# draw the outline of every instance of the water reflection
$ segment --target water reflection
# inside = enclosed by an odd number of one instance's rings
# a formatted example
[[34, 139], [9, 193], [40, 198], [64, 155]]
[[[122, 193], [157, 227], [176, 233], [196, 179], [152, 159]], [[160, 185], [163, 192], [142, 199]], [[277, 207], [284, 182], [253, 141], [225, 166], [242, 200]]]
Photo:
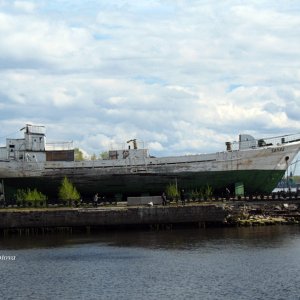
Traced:
[[300, 269], [300, 259], [298, 259], [300, 248], [300, 226], [271, 226], [269, 227], [231, 228], [184, 229], [169, 231], [111, 231], [88, 234], [52, 234], [33, 236], [7, 236], [0, 239], [0, 254], [17, 256], [15, 261], [0, 261], [0, 279], [2, 286], [0, 290], [0, 299], [143, 299], [220, 299], [224, 300], [241, 299], [299, 299], [298, 276]]
[[267, 247], [289, 246], [290, 234], [299, 239], [300, 227], [296, 226], [262, 226], [264, 227], [230, 228], [185, 229], [161, 231], [104, 231], [87, 234], [72, 234], [54, 233], [42, 235], [20, 236], [15, 235], [0, 237], [0, 249], [20, 249], [43, 248], [70, 247], [82, 244], [87, 244], [98, 243], [118, 247], [140, 247], [158, 249], [183, 249], [191, 250], [209, 246], [214, 248], [235, 246], [244, 247], [264, 248]]

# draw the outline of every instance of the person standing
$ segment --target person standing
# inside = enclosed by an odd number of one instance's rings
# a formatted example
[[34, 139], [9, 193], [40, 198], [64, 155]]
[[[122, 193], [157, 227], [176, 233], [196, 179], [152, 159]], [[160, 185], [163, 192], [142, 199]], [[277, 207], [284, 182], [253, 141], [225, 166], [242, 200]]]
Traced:
[[97, 207], [98, 203], [98, 194], [97, 192], [94, 196], [93, 202], [93, 206], [96, 207]]
[[183, 188], [180, 193], [180, 197], [181, 199], [182, 205], [185, 205], [185, 192]]
[[230, 191], [228, 187], [226, 187], [226, 199], [229, 200], [230, 198]]
[[164, 207], [167, 203], [167, 200], [165, 192], [163, 192], [161, 196], [162, 198], [162, 204]]

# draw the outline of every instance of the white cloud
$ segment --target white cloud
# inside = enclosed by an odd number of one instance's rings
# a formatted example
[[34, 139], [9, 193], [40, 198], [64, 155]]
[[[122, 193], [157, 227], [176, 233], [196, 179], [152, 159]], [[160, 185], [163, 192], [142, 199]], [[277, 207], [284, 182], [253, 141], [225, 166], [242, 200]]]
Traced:
[[21, 10], [25, 12], [30, 13], [34, 12], [35, 8], [36, 10], [36, 5], [34, 3], [26, 1], [14, 1], [13, 4], [15, 8]]
[[186, 0], [180, 1], [140, 1], [136, 3], [116, 0], [107, 2], [91, 1], [85, 3], [75, 0], [71, 2], [54, 0], [50, 1], [1, 1], [0, 26], [0, 118], [3, 131], [10, 132], [17, 130], [27, 122], [47, 125], [47, 138], [73, 140], [89, 153], [99, 153], [108, 149], [111, 143], [121, 143], [135, 137], [149, 145], [154, 156], [223, 150], [225, 141], [236, 139], [239, 133], [248, 132], [258, 137], [265, 134], [276, 134], [299, 131], [300, 91], [299, 51], [300, 39], [299, 14], [300, 4], [295, 3], [289, 11], [282, 2], [267, 2], [246, 4], [236, 1], [191, 2]]
[[160, 144], [162, 143], [156, 142], [150, 142], [148, 145], [149, 149], [153, 151], [160, 151], [164, 150], [164, 147]]

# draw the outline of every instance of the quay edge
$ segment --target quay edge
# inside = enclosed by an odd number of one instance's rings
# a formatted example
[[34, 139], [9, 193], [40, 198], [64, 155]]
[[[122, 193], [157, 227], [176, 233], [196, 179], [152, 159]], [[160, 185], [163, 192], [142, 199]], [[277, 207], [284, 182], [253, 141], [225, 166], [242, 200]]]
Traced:
[[134, 227], [139, 228], [139, 227], [164, 224], [170, 225], [179, 224], [196, 224], [203, 226], [208, 223], [218, 224], [223, 224], [226, 220], [228, 214], [222, 205], [210, 205], [180, 206], [174, 206], [166, 207], [162, 206], [146, 207], [127, 207], [105, 208], [79, 208], [57, 209], [42, 209], [20, 210], [8, 211], [6, 210], [0, 211], [0, 229], [3, 233], [6, 230], [13, 230], [35, 228], [82, 228], [86, 227], [105, 228]]

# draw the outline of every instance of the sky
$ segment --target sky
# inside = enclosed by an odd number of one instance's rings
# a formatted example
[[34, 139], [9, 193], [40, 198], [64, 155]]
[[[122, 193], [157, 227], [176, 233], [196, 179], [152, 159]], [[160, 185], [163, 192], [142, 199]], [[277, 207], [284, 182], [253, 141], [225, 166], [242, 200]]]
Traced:
[[0, 144], [4, 146], [6, 137], [23, 137], [19, 130], [26, 124], [45, 125], [47, 141], [73, 141], [75, 146], [90, 154], [99, 154], [134, 138], [150, 150], [150, 155], [159, 156], [225, 151], [225, 142], [237, 140], [240, 133], [250, 134], [258, 138], [300, 132], [300, 1], [283, 0], [274, 1], [194, 0], [141, 0], [137, 1], [109, 0], [46, 0], [26, 1], [0, 0]]

